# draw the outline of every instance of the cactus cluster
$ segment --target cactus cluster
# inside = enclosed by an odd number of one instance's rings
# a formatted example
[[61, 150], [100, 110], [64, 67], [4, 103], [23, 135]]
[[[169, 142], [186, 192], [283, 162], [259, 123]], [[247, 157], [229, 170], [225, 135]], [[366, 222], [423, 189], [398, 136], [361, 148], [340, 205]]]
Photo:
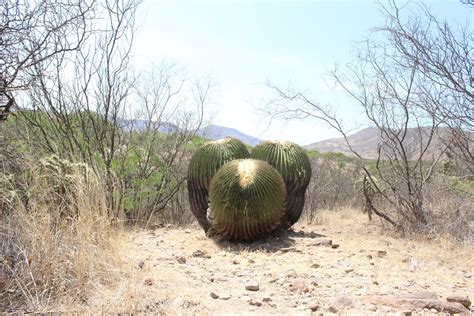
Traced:
[[191, 158], [188, 171], [188, 190], [191, 209], [200, 224], [206, 232], [212, 232], [236, 241], [250, 241], [267, 236], [276, 230], [289, 228], [299, 219], [304, 205], [306, 189], [309, 183], [311, 172], [309, 159], [304, 150], [296, 144], [289, 142], [264, 142], [253, 148], [251, 156], [243, 143], [233, 138], [204, 143]]

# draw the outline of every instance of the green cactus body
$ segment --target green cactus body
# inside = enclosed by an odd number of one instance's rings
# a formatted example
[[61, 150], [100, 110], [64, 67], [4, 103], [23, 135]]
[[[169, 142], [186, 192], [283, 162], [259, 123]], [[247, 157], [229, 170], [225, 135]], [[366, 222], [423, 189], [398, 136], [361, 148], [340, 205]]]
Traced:
[[210, 192], [211, 212], [214, 223], [213, 229], [221, 236], [238, 241], [251, 241], [270, 235], [279, 225], [283, 215], [284, 203], [286, 194], [284, 181], [279, 173], [265, 161], [251, 159], [241, 159], [231, 161], [222, 166], [212, 179]]
[[309, 159], [304, 149], [292, 142], [268, 141], [255, 146], [252, 151], [252, 158], [263, 160], [267, 162], [275, 168], [282, 176], [286, 186], [287, 196], [285, 204], [284, 218], [282, 222], [282, 228], [288, 228], [299, 220], [303, 209], [306, 189], [310, 181], [311, 175], [311, 167]]
[[248, 158], [250, 155], [244, 144], [239, 140], [232, 138], [226, 138], [215, 141], [210, 141], [205, 143], [195, 152], [190, 161], [188, 168], [187, 182], [189, 198], [191, 210], [201, 227], [207, 232], [212, 225], [207, 218], [207, 212], [209, 201], [209, 189], [211, 180], [221, 166], [230, 161], [236, 159]]

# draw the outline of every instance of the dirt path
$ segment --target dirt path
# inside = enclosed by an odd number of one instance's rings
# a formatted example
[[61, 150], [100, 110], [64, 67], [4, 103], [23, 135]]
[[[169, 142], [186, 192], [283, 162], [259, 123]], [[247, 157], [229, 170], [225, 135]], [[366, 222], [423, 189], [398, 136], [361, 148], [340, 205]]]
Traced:
[[95, 301], [91, 300], [91, 305], [102, 306], [103, 310], [125, 311], [160, 312], [175, 314], [292, 314], [348, 313], [353, 314], [377, 313], [383, 314], [414, 310], [426, 313], [434, 313], [447, 307], [432, 305], [407, 305], [411, 301], [433, 300], [435, 295], [443, 305], [449, 295], [473, 296], [474, 290], [473, 251], [467, 246], [460, 246], [444, 240], [425, 242], [396, 238], [382, 233], [380, 226], [369, 224], [363, 215], [346, 215], [328, 216], [320, 225], [296, 226], [294, 232], [249, 245], [215, 241], [206, 237], [200, 229], [159, 228], [151, 231], [141, 231], [130, 233], [121, 249], [124, 265], [125, 277], [118, 285], [98, 291]]

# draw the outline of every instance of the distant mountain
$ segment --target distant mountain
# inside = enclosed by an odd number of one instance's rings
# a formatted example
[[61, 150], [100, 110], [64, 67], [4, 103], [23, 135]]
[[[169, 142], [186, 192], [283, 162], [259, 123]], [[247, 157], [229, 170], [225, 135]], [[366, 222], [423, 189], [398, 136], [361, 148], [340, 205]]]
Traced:
[[[378, 152], [377, 154], [378, 147], [381, 142], [381, 140], [378, 129], [374, 127], [370, 127], [361, 130], [353, 134], [348, 136], [348, 140], [354, 150], [359, 153], [362, 157], [370, 159], [377, 158]], [[353, 157], [353, 153], [349, 149], [343, 137], [339, 138], [334, 138], [321, 141], [309, 145], [303, 146], [307, 149], [315, 149], [321, 152], [340, 152]], [[411, 128], [407, 130], [407, 134], [404, 143], [408, 146], [419, 146], [418, 137], [419, 128]], [[433, 153], [443, 146], [439, 136], [435, 135], [430, 147], [429, 152]], [[431, 129], [426, 127], [427, 128], [421, 127], [421, 134], [428, 135]]]
[[[261, 142], [261, 140], [252, 136], [243, 133], [236, 129], [217, 125], [209, 125], [199, 129], [197, 133], [198, 135], [211, 140], [217, 140], [226, 137], [233, 137], [238, 139], [247, 144], [254, 146]], [[131, 119], [124, 119], [120, 121], [120, 126], [126, 130], [138, 131], [142, 131], [146, 129], [148, 122], [147, 120]], [[179, 127], [177, 125], [167, 122], [161, 122], [158, 127], [158, 131], [164, 133], [168, 133], [172, 132], [179, 131]]]
[[[142, 131], [146, 129], [149, 122], [148, 120], [132, 119], [122, 119], [124, 120], [120, 120], [120, 125], [123, 129], [127, 130], [138, 131], [138, 132]], [[164, 133], [168, 133], [176, 131], [180, 130], [179, 129], [179, 127], [174, 124], [167, 122], [160, 122], [159, 125], [151, 126], [151, 130], [157, 128], [158, 131]], [[158, 124], [155, 122], [153, 122], [153, 124]]]
[[247, 144], [254, 146], [260, 143], [262, 141], [259, 139], [241, 132], [236, 129], [217, 125], [209, 125], [202, 128], [198, 131], [198, 135], [209, 139], [214, 140], [220, 139], [226, 137], [233, 137], [238, 139]]

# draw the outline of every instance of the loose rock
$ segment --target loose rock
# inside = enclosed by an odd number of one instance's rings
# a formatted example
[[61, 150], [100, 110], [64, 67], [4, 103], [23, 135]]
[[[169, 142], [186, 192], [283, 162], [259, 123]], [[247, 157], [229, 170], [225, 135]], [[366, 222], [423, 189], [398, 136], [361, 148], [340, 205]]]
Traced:
[[219, 297], [220, 296], [216, 293], [212, 291], [211, 290], [210, 295], [213, 299], [218, 299]]
[[469, 310], [459, 303], [455, 302], [444, 302], [437, 299], [429, 298], [424, 298], [392, 296], [369, 296], [365, 300], [375, 305], [384, 305], [393, 307], [398, 308], [404, 308], [412, 310], [421, 310], [425, 309], [429, 310], [434, 309], [439, 312], [451, 313], [468, 314]]
[[249, 291], [259, 291], [259, 283], [258, 283], [254, 281], [252, 281], [248, 282], [245, 286], [245, 289]]
[[153, 279], [149, 277], [147, 278], [145, 278], [143, 283], [145, 284], [143, 285], [149, 286], [153, 285]]
[[462, 304], [464, 307], [468, 308], [470, 307], [472, 303], [470, 299], [466, 296], [453, 295], [449, 296], [445, 299], [449, 302], [454, 302]]
[[287, 278], [296, 278], [298, 275], [295, 270], [289, 270], [287, 274], [286, 275]]
[[226, 293], [227, 294], [222, 294], [218, 297], [222, 300], [227, 300], [231, 298], [231, 295]]
[[334, 297], [330, 302], [330, 306], [335, 308], [336, 310], [348, 308], [353, 308], [354, 306], [354, 304], [351, 298], [347, 296], [336, 296], [338, 297]]
[[262, 302], [259, 301], [255, 299], [251, 299], [249, 302], [249, 304], [255, 306], [259, 307], [262, 306]]
[[328, 239], [324, 239], [317, 241], [314, 243], [313, 242], [313, 246], [320, 246], [331, 247], [332, 245], [332, 240]]
[[186, 262], [187, 262], [185, 257], [184, 256], [180, 256], [178, 257], [177, 258], [177, 262], [181, 264], [186, 264]]
[[207, 251], [199, 250], [195, 250], [197, 251], [194, 251], [192, 255], [194, 256], [192, 257], [199, 257], [208, 259], [212, 257], [209, 255], [208, 255]]
[[304, 279], [300, 278], [296, 279], [290, 284], [290, 291], [300, 293], [306, 293], [310, 291]]
[[310, 302], [308, 305], [308, 309], [309, 309], [313, 312], [317, 311], [318, 310], [320, 306], [318, 302], [314, 301]]

